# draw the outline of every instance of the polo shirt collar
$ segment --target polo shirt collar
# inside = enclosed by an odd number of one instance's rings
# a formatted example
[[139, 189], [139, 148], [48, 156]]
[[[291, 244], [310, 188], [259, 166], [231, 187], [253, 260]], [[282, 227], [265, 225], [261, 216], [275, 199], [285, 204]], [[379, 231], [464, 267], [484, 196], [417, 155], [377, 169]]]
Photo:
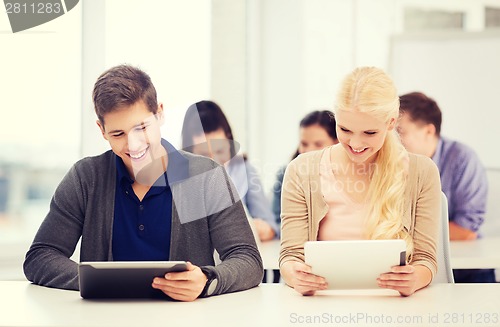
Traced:
[[431, 159], [433, 160], [435, 164], [439, 167], [440, 162], [441, 158], [441, 154], [443, 146], [443, 141], [441, 137], [440, 137], [437, 144], [436, 149]]

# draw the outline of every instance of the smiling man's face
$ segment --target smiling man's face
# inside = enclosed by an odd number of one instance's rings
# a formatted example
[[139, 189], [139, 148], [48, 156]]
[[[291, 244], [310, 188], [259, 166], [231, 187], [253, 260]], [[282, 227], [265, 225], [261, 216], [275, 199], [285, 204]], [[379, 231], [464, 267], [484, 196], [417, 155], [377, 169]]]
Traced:
[[109, 143], [113, 152], [122, 159], [128, 171], [133, 179], [139, 171], [154, 160], [164, 155], [166, 151], [161, 144], [161, 138], [160, 127], [163, 121], [163, 108], [160, 103], [156, 115], [150, 111], [144, 102], [141, 100], [131, 105], [121, 107], [111, 112], [104, 115], [104, 124], [98, 121], [97, 122], [104, 137]]

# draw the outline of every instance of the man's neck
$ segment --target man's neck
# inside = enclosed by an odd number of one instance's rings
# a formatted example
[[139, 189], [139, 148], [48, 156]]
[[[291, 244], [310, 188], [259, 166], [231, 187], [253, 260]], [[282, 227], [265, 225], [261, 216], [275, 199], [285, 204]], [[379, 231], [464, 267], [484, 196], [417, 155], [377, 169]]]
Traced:
[[429, 158], [432, 158], [434, 155], [436, 151], [439, 141], [440, 137], [438, 136], [434, 136], [429, 142], [428, 150], [426, 154]]
[[164, 155], [156, 158], [149, 164], [139, 171], [135, 177], [135, 182], [133, 183], [138, 183], [142, 185], [152, 186], [158, 179], [161, 176], [167, 171], [169, 159], [168, 161], [168, 155], [165, 151]]

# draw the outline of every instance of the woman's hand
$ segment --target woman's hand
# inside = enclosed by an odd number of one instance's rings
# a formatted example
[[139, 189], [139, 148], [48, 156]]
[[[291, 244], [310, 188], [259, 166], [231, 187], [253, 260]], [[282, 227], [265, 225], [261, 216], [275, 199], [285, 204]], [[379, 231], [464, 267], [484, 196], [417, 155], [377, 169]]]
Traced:
[[254, 218], [253, 220], [255, 228], [256, 228], [258, 236], [261, 241], [268, 241], [273, 239], [276, 233], [275, 233], [270, 224], [260, 218]]
[[188, 271], [178, 272], [170, 272], [164, 275], [165, 278], [158, 277], [154, 278], [152, 287], [160, 290], [173, 299], [183, 301], [193, 301], [199, 297], [204, 288], [207, 281], [207, 277], [201, 270], [199, 267], [187, 262]]
[[426, 266], [417, 266], [407, 265], [405, 266], [395, 266], [391, 267], [391, 272], [382, 274], [377, 279], [379, 287], [391, 289], [398, 291], [403, 296], [410, 296], [416, 291], [428, 285], [431, 280], [431, 272]]
[[309, 296], [310, 295], [314, 295], [316, 291], [321, 290], [325, 290], [328, 286], [326, 281], [323, 277], [312, 274], [311, 267], [302, 262], [294, 261], [287, 261], [282, 265], [280, 270], [283, 277], [286, 283], [292, 287], [298, 292], [303, 295]]

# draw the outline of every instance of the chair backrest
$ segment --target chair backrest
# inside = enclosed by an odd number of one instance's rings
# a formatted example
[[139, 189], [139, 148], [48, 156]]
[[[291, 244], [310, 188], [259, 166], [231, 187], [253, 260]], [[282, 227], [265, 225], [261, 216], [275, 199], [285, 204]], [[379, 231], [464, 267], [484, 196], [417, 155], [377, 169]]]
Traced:
[[493, 168], [486, 171], [488, 182], [488, 191], [487, 204], [484, 223], [480, 226], [480, 234], [484, 237], [500, 237], [500, 201], [498, 201], [498, 194], [500, 194], [500, 169], [493, 169]]
[[440, 219], [438, 239], [437, 248], [437, 260], [438, 270], [436, 274], [433, 279], [432, 283], [454, 283], [453, 273], [450, 262], [449, 239], [449, 235], [448, 204], [447, 199], [444, 193], [442, 193], [441, 198], [441, 215]]

